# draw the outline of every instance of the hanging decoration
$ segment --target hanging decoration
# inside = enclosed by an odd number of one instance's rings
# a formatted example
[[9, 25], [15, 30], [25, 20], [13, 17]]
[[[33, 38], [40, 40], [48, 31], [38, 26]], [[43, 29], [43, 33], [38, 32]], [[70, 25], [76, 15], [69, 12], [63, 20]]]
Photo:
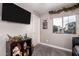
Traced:
[[43, 23], [43, 29], [47, 29], [48, 28], [48, 24], [47, 20], [44, 20]]
[[62, 11], [66, 12], [74, 10], [78, 8], [79, 8], [79, 3], [76, 3], [76, 4], [70, 7], [65, 7], [56, 11], [49, 11], [49, 14], [55, 14], [63, 12]]

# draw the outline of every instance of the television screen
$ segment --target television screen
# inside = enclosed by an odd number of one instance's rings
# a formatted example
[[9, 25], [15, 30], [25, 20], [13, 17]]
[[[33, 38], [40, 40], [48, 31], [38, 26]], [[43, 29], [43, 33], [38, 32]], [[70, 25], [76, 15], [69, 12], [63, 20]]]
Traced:
[[31, 13], [27, 11], [16, 5], [12, 3], [3, 3], [2, 6], [2, 20], [5, 21], [15, 22], [19, 23], [30, 24], [31, 14]]

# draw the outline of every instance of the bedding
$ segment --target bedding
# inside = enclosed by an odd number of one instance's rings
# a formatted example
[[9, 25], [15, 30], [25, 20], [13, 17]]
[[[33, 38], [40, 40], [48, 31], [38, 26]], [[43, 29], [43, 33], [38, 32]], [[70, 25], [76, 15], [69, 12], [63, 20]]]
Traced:
[[72, 56], [79, 56], [79, 37], [73, 37], [72, 40]]
[[79, 45], [75, 45], [73, 49], [73, 52], [75, 56], [79, 56]]

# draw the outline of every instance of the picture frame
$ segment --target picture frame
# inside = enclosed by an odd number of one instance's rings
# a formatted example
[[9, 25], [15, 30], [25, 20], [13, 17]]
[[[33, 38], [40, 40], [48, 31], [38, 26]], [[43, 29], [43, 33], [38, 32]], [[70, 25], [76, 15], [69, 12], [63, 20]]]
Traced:
[[43, 20], [43, 29], [47, 29], [48, 28], [48, 24], [47, 20]]

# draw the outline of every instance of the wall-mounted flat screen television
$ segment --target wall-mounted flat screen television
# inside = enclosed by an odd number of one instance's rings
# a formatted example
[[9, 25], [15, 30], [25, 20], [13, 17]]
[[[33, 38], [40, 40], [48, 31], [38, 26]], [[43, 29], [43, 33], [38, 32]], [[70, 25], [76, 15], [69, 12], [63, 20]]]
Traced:
[[2, 20], [5, 21], [14, 22], [19, 23], [30, 24], [31, 17], [31, 13], [24, 9], [12, 3], [3, 3], [2, 6]]

